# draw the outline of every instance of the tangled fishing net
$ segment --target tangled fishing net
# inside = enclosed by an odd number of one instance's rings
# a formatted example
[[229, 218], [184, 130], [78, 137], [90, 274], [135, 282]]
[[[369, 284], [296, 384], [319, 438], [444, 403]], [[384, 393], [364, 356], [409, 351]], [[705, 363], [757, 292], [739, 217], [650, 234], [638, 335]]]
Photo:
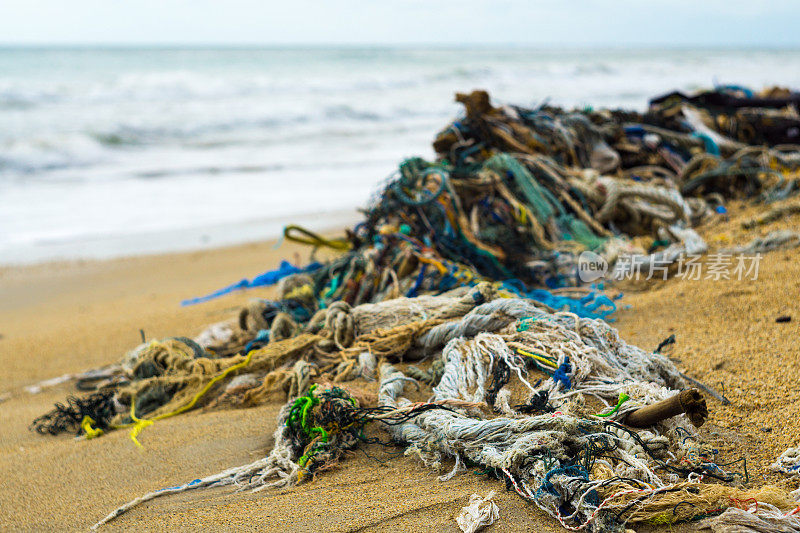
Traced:
[[[671, 264], [686, 255], [706, 252], [707, 245], [694, 228], [726, 213], [725, 203], [733, 199], [774, 206], [749, 223], [754, 227], [799, 212], [790, 199], [799, 190], [800, 148], [790, 144], [798, 136], [797, 93], [757, 96], [726, 88], [693, 96], [673, 94], [653, 100], [647, 113], [603, 110], [568, 111], [546, 105], [531, 109], [493, 105], [484, 91], [456, 95], [466, 113], [435, 137], [436, 160], [406, 159], [364, 211], [364, 220], [342, 238], [328, 239], [294, 226], [286, 227], [285, 238], [338, 252], [333, 259], [299, 267], [283, 262], [278, 269], [183, 303], [196, 304], [237, 289], [278, 284], [277, 300], [254, 299], [230, 320], [212, 325], [195, 338], [177, 337], [141, 343], [114, 365], [77, 378], [89, 397], [71, 399], [34, 421], [32, 428], [45, 435], [71, 431], [90, 439], [126, 427], [134, 443], [149, 424], [197, 408], [249, 407], [277, 397], [289, 398], [279, 415], [273, 451], [258, 461], [144, 496], [116, 510], [97, 526], [152, 498], [223, 484], [255, 490], [300, 484], [345, 460], [348, 452], [366, 443], [382, 442], [379, 433], [448, 480], [468, 468], [480, 468], [572, 530], [623, 531], [628, 523], [671, 524], [698, 520], [716, 532], [732, 527], [800, 529], [796, 500], [774, 486], [751, 490], [745, 463], [718, 457], [697, 432], [709, 414], [705, 400], [667, 357], [626, 344], [605, 320], [617, 307], [600, 287], [584, 287], [577, 273], [581, 252], [592, 251], [618, 272], [631, 264], [621, 258], [635, 256], [641, 264]], [[735, 253], [759, 253], [800, 244], [800, 236], [785, 231], [742, 245]], [[465, 511], [463, 527], [474, 528], [497, 519], [497, 508], [476, 496], [473, 511]], [[778, 460], [776, 470], [793, 472], [796, 454]], [[408, 400], [408, 388], [430, 395], [424, 402]], [[348, 389], [351, 380], [359, 380], [372, 391]]]

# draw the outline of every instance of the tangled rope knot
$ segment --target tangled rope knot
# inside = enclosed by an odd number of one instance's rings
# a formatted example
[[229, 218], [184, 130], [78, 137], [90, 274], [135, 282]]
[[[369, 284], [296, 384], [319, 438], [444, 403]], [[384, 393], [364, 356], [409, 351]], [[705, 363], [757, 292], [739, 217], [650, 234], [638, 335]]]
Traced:
[[337, 301], [327, 308], [325, 318], [324, 329], [333, 340], [337, 348], [343, 350], [352, 345], [355, 338], [355, 329], [354, 320], [351, 312], [352, 308], [349, 304], [343, 301]]
[[603, 223], [618, 219], [624, 212], [632, 218], [632, 224], [641, 224], [647, 217], [669, 225], [679, 222], [687, 223], [690, 209], [686, 202], [677, 190], [661, 187], [642, 185], [623, 185], [610, 178], [603, 178], [598, 181], [598, 186], [605, 189], [605, 201], [596, 215], [597, 220]]
[[264, 314], [268, 306], [268, 302], [261, 299], [251, 299], [246, 306], [241, 309], [238, 322], [241, 330], [246, 331], [258, 332], [259, 330], [269, 329], [270, 323], [265, 319]]

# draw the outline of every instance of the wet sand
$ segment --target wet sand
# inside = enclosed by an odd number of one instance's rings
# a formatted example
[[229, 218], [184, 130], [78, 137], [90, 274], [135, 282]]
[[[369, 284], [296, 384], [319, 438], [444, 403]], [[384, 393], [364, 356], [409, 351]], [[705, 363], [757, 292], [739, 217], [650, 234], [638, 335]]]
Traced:
[[[140, 341], [140, 328], [149, 339], [172, 335], [194, 335], [208, 324], [230, 316], [251, 297], [272, 295], [270, 288], [232, 294], [199, 306], [181, 308], [181, 299], [202, 294], [276, 266], [281, 259], [305, 250], [287, 243], [275, 250], [270, 242], [208, 251], [112, 260], [59, 263], [0, 269], [0, 479], [0, 530], [84, 530], [121, 504], [148, 491], [182, 483], [257, 459], [269, 450], [280, 400], [254, 408], [213, 412], [197, 411], [156, 423], [139, 437], [145, 449], [137, 450], [123, 430], [89, 441], [36, 435], [26, 429], [31, 421], [74, 390], [70, 384], [58, 385], [31, 396], [21, 388], [34, 382], [111, 363]], [[615, 323], [626, 340], [649, 350], [673, 332], [678, 341], [671, 353], [681, 370], [723, 393], [732, 402], [728, 407], [709, 397], [710, 419], [702, 431], [726, 459], [746, 456], [752, 480], [787, 483], [766, 468], [787, 447], [800, 444], [800, 337], [800, 250], [765, 254], [757, 281], [705, 281], [675, 280], [628, 287]], [[107, 530], [144, 530], [375, 531], [458, 531], [454, 518], [473, 492], [496, 490], [501, 519], [493, 531], [563, 531], [554, 521], [504, 488], [504, 483], [471, 472], [443, 482], [412, 458], [391, 456], [399, 450], [371, 445], [299, 488], [257, 493], [233, 493], [227, 487], [159, 499], [134, 510], [108, 525]], [[740, 244], [755, 233], [738, 230], [738, 220], [704, 229], [704, 235], [719, 246], [730, 240]], [[774, 228], [800, 226], [800, 216], [757, 229], [762, 234]], [[790, 323], [775, 323], [776, 316], [792, 315]]]

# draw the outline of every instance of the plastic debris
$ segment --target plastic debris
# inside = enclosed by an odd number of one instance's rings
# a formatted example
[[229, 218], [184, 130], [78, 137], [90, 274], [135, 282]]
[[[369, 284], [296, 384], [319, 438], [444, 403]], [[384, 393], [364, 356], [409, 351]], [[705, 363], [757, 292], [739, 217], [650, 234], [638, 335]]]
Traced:
[[499, 509], [492, 499], [495, 495], [495, 491], [490, 491], [484, 498], [476, 494], [471, 494], [468, 506], [463, 507], [456, 520], [463, 533], [475, 533], [486, 526], [491, 525], [499, 519]]
[[[286, 227], [285, 239], [335, 251], [333, 259], [300, 267], [284, 261], [278, 268], [183, 303], [187, 306], [250, 287], [278, 285], [276, 300], [254, 299], [234, 317], [209, 327], [195, 338], [177, 337], [145, 342], [126, 354], [93, 394], [58, 405], [31, 425], [39, 433], [75, 432], [89, 439], [125, 427], [136, 445], [146, 426], [197, 407], [252, 406], [279, 392], [288, 399], [279, 415], [273, 451], [254, 462], [148, 494], [116, 509], [95, 528], [154, 498], [215, 485], [259, 490], [305, 483], [367, 440], [365, 431], [385, 430], [397, 444], [447, 480], [475, 464], [571, 530], [623, 532], [628, 524], [677, 524], [719, 515], [708, 523], [714, 530], [745, 522], [755, 527], [794, 527], [791, 497], [778, 488], [741, 489], [750, 480], [743, 460], [722, 461], [696, 430], [708, 414], [704, 399], [666, 356], [627, 345], [605, 319], [618, 307], [600, 284], [586, 286], [578, 274], [579, 256], [591, 252], [615, 275], [632, 266], [621, 258], [636, 257], [639, 265], [671, 264], [687, 254], [703, 254], [708, 247], [694, 227], [726, 218], [728, 200], [744, 200], [763, 206], [786, 200], [799, 192], [800, 151], [789, 143], [800, 122], [793, 110], [800, 96], [790, 91], [763, 93], [727, 86], [695, 95], [672, 93], [653, 100], [647, 112], [495, 106], [484, 91], [456, 95], [465, 112], [435, 137], [436, 160], [407, 159], [369, 202], [362, 221], [339, 239], [320, 236], [296, 226]], [[499, 518], [490, 496], [474, 496], [460, 516], [463, 531], [475, 531]], [[772, 234], [746, 249], [758, 252], [796, 243], [792, 234]], [[407, 386], [430, 387], [430, 401], [413, 402], [403, 396]], [[754, 220], [756, 226], [798, 213], [794, 204]], [[348, 383], [361, 377], [371, 390], [350, 389]], [[430, 369], [400, 366], [431, 360]], [[753, 500], [757, 505], [744, 511], [735, 503]], [[636, 238], [648, 239], [647, 251], [634, 244]], [[512, 401], [512, 384], [525, 395]]]

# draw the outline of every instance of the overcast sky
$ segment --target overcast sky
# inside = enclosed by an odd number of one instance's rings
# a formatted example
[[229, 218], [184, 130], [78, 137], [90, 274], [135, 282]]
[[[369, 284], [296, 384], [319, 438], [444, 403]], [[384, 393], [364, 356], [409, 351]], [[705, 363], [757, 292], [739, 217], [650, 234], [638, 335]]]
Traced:
[[800, 9], [796, 0], [356, 0], [0, 0], [0, 42], [7, 44], [365, 44], [504, 44], [562, 46], [599, 44], [609, 46], [639, 45], [800, 47]]

